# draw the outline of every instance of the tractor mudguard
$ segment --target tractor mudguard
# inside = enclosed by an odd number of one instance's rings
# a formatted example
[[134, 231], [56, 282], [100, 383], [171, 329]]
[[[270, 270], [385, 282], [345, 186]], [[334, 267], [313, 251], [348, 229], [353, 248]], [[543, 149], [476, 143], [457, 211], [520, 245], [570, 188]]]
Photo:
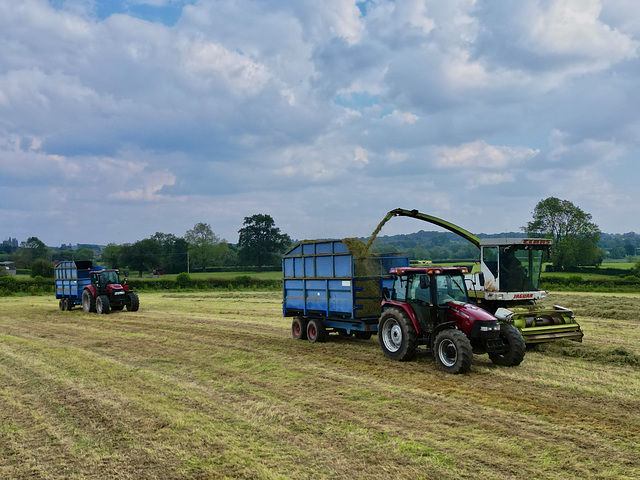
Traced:
[[401, 308], [405, 311], [411, 320], [414, 327], [418, 335], [422, 335], [425, 333], [412, 307], [408, 304], [403, 302], [391, 301], [382, 301], [382, 309], [389, 308], [387, 307], [393, 306]]
[[97, 292], [94, 286], [92, 285], [87, 285], [89, 286], [85, 287], [85, 290], [88, 290], [92, 297], [96, 297], [97, 296]]

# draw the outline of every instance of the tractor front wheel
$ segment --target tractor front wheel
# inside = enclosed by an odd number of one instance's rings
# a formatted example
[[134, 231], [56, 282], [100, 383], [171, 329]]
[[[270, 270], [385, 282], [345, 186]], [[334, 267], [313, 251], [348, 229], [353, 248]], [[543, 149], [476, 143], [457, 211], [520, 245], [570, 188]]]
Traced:
[[83, 311], [87, 313], [96, 311], [96, 298], [91, 294], [89, 290], [84, 290], [82, 296], [82, 305]]
[[326, 334], [326, 330], [321, 320], [316, 319], [312, 319], [308, 322], [306, 331], [308, 341], [312, 343], [321, 342], [325, 341]]
[[379, 341], [383, 351], [388, 357], [398, 360], [403, 361], [411, 360], [415, 358], [418, 341], [417, 334], [411, 321], [405, 311], [391, 307], [380, 316], [378, 331]]
[[453, 329], [446, 329], [437, 334], [434, 344], [434, 356], [439, 367], [446, 372], [454, 374], [463, 373], [467, 372], [470, 368], [473, 357], [473, 353], [471, 344], [468, 338], [463, 332]]
[[97, 297], [96, 304], [96, 310], [98, 314], [108, 314], [110, 310], [110, 302], [108, 296], [104, 295], [100, 295]]
[[136, 292], [129, 292], [128, 294], [128, 298], [126, 303], [126, 307], [128, 311], [138, 311], [139, 307], [139, 298]]
[[292, 324], [292, 335], [294, 339], [304, 340], [307, 339], [307, 322], [305, 318], [298, 316], [293, 319]]
[[520, 364], [524, 358], [526, 350], [525, 342], [521, 333], [515, 326], [508, 324], [500, 324], [500, 337], [506, 346], [504, 352], [490, 352], [489, 356], [493, 363], [502, 366], [516, 366]]

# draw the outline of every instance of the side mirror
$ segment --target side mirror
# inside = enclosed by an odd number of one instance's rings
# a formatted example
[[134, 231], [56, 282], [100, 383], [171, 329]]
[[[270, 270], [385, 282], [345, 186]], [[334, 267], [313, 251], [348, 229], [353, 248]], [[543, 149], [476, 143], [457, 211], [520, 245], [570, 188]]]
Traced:
[[484, 273], [480, 272], [478, 276], [480, 285], [483, 286], [485, 285], [485, 278]]
[[425, 275], [421, 275], [419, 281], [420, 288], [424, 290], [428, 289], [429, 287], [428, 277]]

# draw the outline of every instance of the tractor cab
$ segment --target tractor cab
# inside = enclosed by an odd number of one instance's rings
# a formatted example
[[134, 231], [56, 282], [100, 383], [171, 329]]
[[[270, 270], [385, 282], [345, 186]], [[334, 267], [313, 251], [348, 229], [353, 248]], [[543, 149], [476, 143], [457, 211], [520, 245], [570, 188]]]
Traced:
[[121, 284], [119, 277], [119, 271], [114, 269], [101, 269], [103, 270], [91, 271], [91, 282], [98, 293], [110, 293], [115, 290], [125, 290]]

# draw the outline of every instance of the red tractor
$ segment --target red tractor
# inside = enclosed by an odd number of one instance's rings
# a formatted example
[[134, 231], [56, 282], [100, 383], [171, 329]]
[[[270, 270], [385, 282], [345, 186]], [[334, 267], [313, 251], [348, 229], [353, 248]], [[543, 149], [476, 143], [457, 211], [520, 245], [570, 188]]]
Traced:
[[100, 314], [107, 314], [112, 310], [121, 310], [126, 307], [128, 311], [137, 311], [139, 308], [139, 298], [136, 292], [131, 291], [125, 280], [124, 284], [121, 284], [119, 279], [118, 270], [112, 269], [104, 269], [101, 267], [93, 267], [90, 272], [91, 283], [84, 288], [82, 295], [82, 307], [85, 312], [96, 312]]
[[432, 351], [440, 368], [449, 373], [463, 373], [470, 369], [474, 353], [487, 353], [494, 363], [503, 366], [515, 366], [521, 363], [525, 354], [525, 342], [519, 330], [512, 325], [499, 322], [497, 318], [489, 312], [470, 303], [464, 277], [468, 269], [457, 267], [432, 267], [424, 268], [402, 267], [389, 270], [396, 277], [392, 291], [384, 290], [383, 311], [378, 323], [378, 336], [383, 351], [388, 357], [398, 360], [414, 359], [419, 345], [424, 345]]

